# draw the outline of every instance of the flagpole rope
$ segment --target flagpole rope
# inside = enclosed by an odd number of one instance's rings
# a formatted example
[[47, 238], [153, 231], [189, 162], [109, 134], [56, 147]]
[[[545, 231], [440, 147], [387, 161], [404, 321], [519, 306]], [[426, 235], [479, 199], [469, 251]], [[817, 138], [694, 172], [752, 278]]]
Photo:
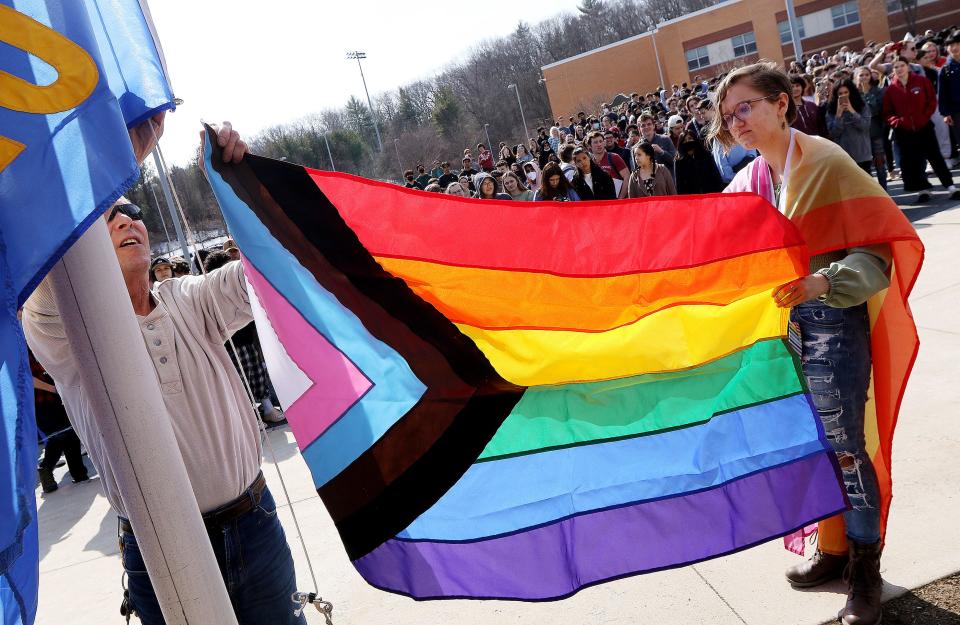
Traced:
[[[267, 446], [283, 491], [284, 498], [291, 514], [302, 550], [307, 563], [315, 594], [319, 598], [319, 587], [310, 555], [284, 478], [281, 471], [274, 446], [267, 432], [265, 424], [257, 407], [258, 403], [252, 393], [252, 388], [242, 365], [238, 370], [243, 381], [250, 405]], [[156, 154], [164, 171], [157, 174], [164, 175], [167, 179], [176, 209], [182, 220], [186, 231], [188, 249], [192, 246], [194, 256], [202, 274], [206, 278], [207, 272], [197, 253], [199, 249], [193, 229], [182, 206], [177, 193], [172, 176], [164, 158], [154, 126], [150, 124], [154, 137]], [[226, 328], [225, 318], [217, 298], [212, 298], [216, 315], [221, 326]], [[238, 354], [231, 335], [227, 340], [234, 354]]]

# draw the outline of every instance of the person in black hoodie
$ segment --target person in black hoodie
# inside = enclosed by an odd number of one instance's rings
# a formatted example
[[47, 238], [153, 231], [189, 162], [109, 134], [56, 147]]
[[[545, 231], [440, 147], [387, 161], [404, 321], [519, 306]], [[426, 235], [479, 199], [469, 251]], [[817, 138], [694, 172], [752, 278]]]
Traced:
[[609, 200], [616, 199], [616, 192], [613, 180], [600, 166], [596, 164], [585, 149], [577, 148], [572, 156], [577, 169], [571, 184], [581, 200]]
[[695, 133], [687, 131], [681, 134], [679, 138], [677, 159], [675, 163], [676, 171], [676, 184], [678, 194], [694, 194], [713, 193], [722, 191], [725, 186], [711, 154], [706, 151], [702, 142]]

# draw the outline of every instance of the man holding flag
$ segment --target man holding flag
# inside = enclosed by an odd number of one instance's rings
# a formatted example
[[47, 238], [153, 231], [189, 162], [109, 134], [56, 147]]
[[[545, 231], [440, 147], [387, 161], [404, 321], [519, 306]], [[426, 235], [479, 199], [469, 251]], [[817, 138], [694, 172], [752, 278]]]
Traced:
[[[194, 481], [194, 493], [204, 511], [229, 512], [216, 520], [258, 529], [256, 542], [243, 541], [243, 570], [228, 571], [240, 623], [303, 622], [292, 615], [293, 565], [273, 504], [259, 474], [259, 437], [240, 383], [225, 353], [212, 356], [233, 378], [219, 376], [216, 388], [229, 406], [203, 406], [189, 387], [195, 380], [183, 370], [170, 380], [178, 345], [203, 360], [203, 349], [186, 349], [182, 341], [198, 339], [166, 310], [168, 297], [178, 303], [204, 301], [198, 322], [218, 335], [219, 351], [228, 329], [213, 324], [210, 298], [232, 302], [234, 320], [248, 322], [249, 316], [239, 264], [215, 278], [168, 281], [167, 295], [149, 294], [149, 243], [138, 210], [120, 196], [140, 176], [139, 165], [163, 131], [163, 116], [174, 104], [163, 58], [145, 3], [138, 0], [57, 2], [50, 0], [0, 0], [0, 109], [0, 281], [4, 305], [0, 318], [0, 404], [3, 414], [0, 444], [0, 611], [4, 625], [30, 625], [37, 609], [38, 551], [34, 488], [36, 477], [35, 425], [26, 350], [16, 311], [25, 304], [24, 326], [39, 359], [53, 376], [97, 467], [109, 499], [120, 513], [131, 504], [116, 491], [115, 472], [100, 434], [88, 419], [91, 389], [81, 386], [71, 340], [58, 311], [58, 301], [44, 276], [99, 217], [106, 220], [135, 311], [146, 316], [144, 332], [152, 332], [148, 346], [168, 352], [155, 360], [167, 411], [185, 424], [228, 427], [229, 442], [186, 474], [207, 473], [207, 484], [228, 472], [233, 478], [218, 487], [232, 493], [212, 493]], [[128, 524], [123, 544], [134, 606], [145, 623], [164, 622]], [[236, 146], [238, 159], [246, 149], [226, 125], [224, 147]], [[258, 554], [269, 575], [252, 568]], [[226, 457], [237, 465], [213, 470]], [[219, 533], [221, 547], [232, 538]]]

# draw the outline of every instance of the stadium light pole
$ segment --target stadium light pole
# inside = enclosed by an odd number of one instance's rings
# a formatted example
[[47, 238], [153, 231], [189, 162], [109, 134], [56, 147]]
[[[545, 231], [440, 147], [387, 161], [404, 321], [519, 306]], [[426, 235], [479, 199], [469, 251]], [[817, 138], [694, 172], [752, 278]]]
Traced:
[[370, 111], [378, 143], [379, 152], [383, 152], [383, 147], [382, 142], [376, 118], [362, 68], [361, 59], [366, 59], [366, 53], [361, 51], [353, 51], [347, 53], [347, 59], [353, 60], [357, 61]]
[[332, 171], [337, 172], [334, 162], [327, 135], [327, 132], [324, 132], [323, 135], [331, 166]]
[[517, 84], [510, 83], [507, 88], [515, 91], [520, 111], [521, 117], [523, 123], [525, 134], [524, 144], [526, 147], [526, 143], [531, 137], [527, 125], [521, 101]]
[[659, 22], [654, 29], [651, 35], [657, 66], [660, 82], [661, 88], [666, 89], [666, 85], [664, 79], [662, 68], [657, 46], [656, 40], [656, 36], [659, 31]]

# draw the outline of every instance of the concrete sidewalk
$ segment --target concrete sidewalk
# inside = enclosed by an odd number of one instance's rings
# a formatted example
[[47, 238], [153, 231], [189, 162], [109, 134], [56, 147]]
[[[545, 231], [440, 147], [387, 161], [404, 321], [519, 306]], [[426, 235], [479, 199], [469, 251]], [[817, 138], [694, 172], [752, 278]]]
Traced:
[[[486, 625], [513, 623], [528, 625], [593, 624], [815, 625], [834, 619], [846, 596], [840, 582], [804, 592], [791, 590], [783, 579], [783, 568], [798, 560], [776, 540], [745, 552], [688, 567], [617, 581], [587, 589], [564, 601], [537, 604], [488, 601], [448, 601], [420, 603], [368, 587], [350, 565], [331, 522], [315, 492], [289, 431], [280, 428], [269, 435], [301, 526], [309, 529], [305, 539], [316, 571], [321, 595], [334, 603], [336, 624], [429, 624]], [[960, 569], [960, 494], [960, 462], [956, 461], [960, 442], [960, 386], [956, 358], [960, 351], [960, 327], [956, 313], [960, 294], [960, 209], [938, 192], [933, 203], [920, 207], [904, 206], [927, 246], [926, 264], [911, 299], [923, 344], [903, 406], [894, 452], [895, 495], [883, 565], [887, 599]], [[39, 501], [41, 564], [39, 625], [103, 625], [120, 622], [121, 579], [116, 520], [100, 491], [97, 480], [74, 486], [59, 468], [62, 488]], [[279, 511], [295, 556], [301, 589], [313, 589], [288, 506]], [[285, 498], [267, 447], [264, 472], [278, 502]], [[308, 611], [308, 623], [324, 623], [317, 611]]]

